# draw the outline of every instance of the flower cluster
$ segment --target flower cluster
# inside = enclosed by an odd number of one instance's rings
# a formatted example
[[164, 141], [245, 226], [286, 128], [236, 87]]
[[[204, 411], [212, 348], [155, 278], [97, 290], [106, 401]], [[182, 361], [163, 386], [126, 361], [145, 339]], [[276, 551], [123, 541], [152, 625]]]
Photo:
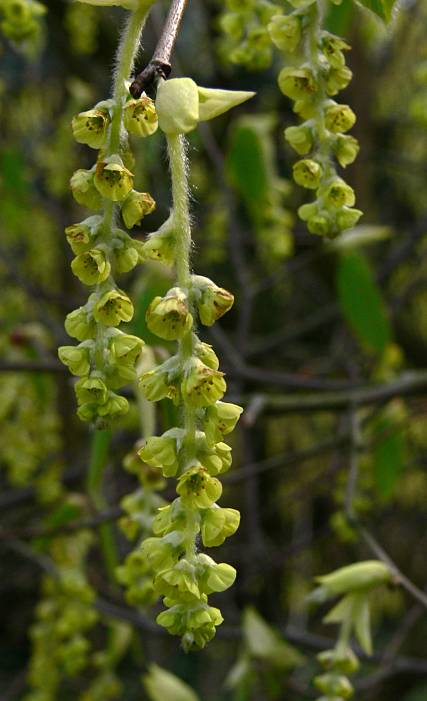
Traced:
[[37, 38], [40, 31], [40, 17], [44, 15], [46, 11], [45, 6], [37, 0], [2, 0], [0, 7], [0, 26], [1, 30], [6, 37], [15, 43], [18, 44]]
[[50, 551], [55, 567], [55, 576], [46, 576], [43, 581], [43, 596], [36, 609], [36, 621], [31, 628], [32, 654], [29, 673], [29, 684], [32, 690], [24, 697], [26, 701], [55, 701], [63, 677], [75, 677], [89, 664], [91, 647], [87, 634], [97, 621], [98, 616], [93, 607], [95, 593], [87, 581], [83, 568], [85, 559], [93, 541], [92, 534], [87, 531], [81, 531], [71, 536], [57, 537], [50, 546]]
[[[152, 572], [154, 597], [163, 596], [168, 610], [158, 616], [157, 621], [171, 633], [181, 636], [185, 648], [202, 647], [215, 635], [215, 627], [223, 621], [220, 611], [207, 603], [209, 593], [223, 591], [233, 584], [236, 574], [234, 568], [224, 563], [217, 564], [211, 557], [196, 551], [196, 539], [200, 536], [205, 547], [218, 546], [238, 529], [240, 516], [235, 509], [219, 507], [216, 503], [222, 494], [222, 486], [218, 476], [228, 470], [231, 464], [231, 447], [224, 442], [224, 437], [233, 430], [241, 412], [241, 407], [221, 401], [227, 387], [216, 356], [211, 346], [199, 340], [194, 330], [196, 314], [202, 324], [210, 326], [232, 306], [234, 296], [205, 277], [192, 275], [185, 287], [174, 287], [162, 298], [155, 298], [147, 310], [147, 324], [151, 331], [162, 338], [178, 340], [178, 353], [141, 377], [141, 387], [147, 398], [154, 401], [167, 397], [183, 406], [184, 426], [170, 429], [162, 435], [149, 438], [139, 451], [140, 459], [153, 468], [160, 468], [165, 477], [176, 477], [178, 496], [172, 504], [160, 508], [151, 526], [155, 536], [144, 541], [139, 551], [131, 554], [135, 566]], [[179, 239], [179, 225], [176, 229]]]
[[227, 59], [233, 63], [246, 66], [252, 69], [261, 70], [266, 68], [270, 65], [272, 58], [272, 47], [268, 29], [268, 25], [272, 17], [282, 10], [280, 6], [266, 0], [262, 2], [255, 0], [225, 0], [226, 11], [220, 16], [220, 26], [225, 36], [221, 43], [221, 52]]
[[[119, 525], [126, 537], [130, 540], [147, 536], [151, 533], [152, 523], [158, 509], [166, 505], [165, 500], [157, 493], [167, 485], [160, 470], [142, 462], [137, 454], [143, 445], [143, 441], [139, 441], [132, 450], [125, 457], [123, 465], [127, 471], [137, 476], [140, 485], [134, 492], [122, 498], [121, 505], [126, 514], [119, 520]], [[153, 573], [147, 562], [138, 550], [133, 550], [126, 558], [123, 564], [118, 567], [116, 571], [117, 580], [126, 588], [126, 599], [130, 605], [147, 606], [155, 602], [156, 598], [153, 588]]]
[[182, 408], [182, 425], [167, 430], [163, 435], [149, 437], [137, 453], [144, 464], [160, 470], [164, 477], [176, 477], [178, 497], [170, 504], [160, 508], [152, 524], [153, 537], [147, 538], [128, 558], [118, 575], [131, 589], [133, 599], [144, 602], [162, 595], [166, 608], [156, 620], [171, 633], [181, 636], [184, 648], [203, 647], [215, 634], [216, 627], [223, 621], [220, 610], [209, 605], [208, 594], [224, 591], [233, 584], [236, 574], [234, 568], [225, 563], [218, 564], [209, 556], [196, 550], [198, 538], [207, 547], [219, 545], [238, 528], [240, 515], [235, 509], [219, 507], [217, 503], [223, 491], [218, 476], [231, 467], [231, 447], [224, 442], [224, 437], [233, 431], [242, 410], [236, 405], [222, 401], [226, 388], [224, 375], [219, 369], [219, 361], [211, 346], [201, 341], [196, 334], [197, 321], [210, 327], [232, 307], [234, 299], [232, 294], [205, 277], [190, 273], [191, 236], [187, 172], [184, 133], [195, 128], [199, 121], [210, 119], [253, 95], [200, 88], [191, 79], [181, 78], [159, 84], [156, 103], [160, 126], [167, 136], [172, 180], [173, 206], [170, 219], [144, 243], [144, 255], [176, 267], [176, 284], [162, 297], [155, 297], [147, 309], [146, 323], [152, 333], [163, 339], [178, 342], [177, 353], [156, 367], [143, 373], [140, 382], [141, 391], [147, 400], [156, 402], [167, 397]]
[[334, 237], [342, 231], [355, 225], [363, 212], [354, 208], [355, 196], [353, 189], [338, 175], [335, 162], [344, 167], [352, 163], [356, 158], [359, 148], [357, 140], [346, 133], [354, 126], [357, 117], [348, 105], [338, 103], [332, 98], [349, 84], [352, 76], [350, 69], [346, 66], [344, 52], [350, 49], [349, 45], [339, 37], [323, 30], [319, 4], [313, 0], [288, 0], [294, 10], [287, 14], [278, 14], [271, 19], [269, 30], [272, 41], [287, 57], [291, 56], [293, 65], [284, 67], [279, 74], [278, 81], [280, 91], [294, 102], [294, 111], [303, 121], [300, 125], [288, 127], [285, 131], [285, 139], [302, 158], [293, 165], [293, 176], [296, 183], [317, 193], [315, 201], [300, 207], [299, 216], [307, 225], [310, 232], [323, 236]]
[[122, 322], [129, 322], [133, 316], [133, 305], [126, 293], [116, 285], [114, 274], [128, 272], [143, 260], [142, 242], [131, 237], [125, 230], [140, 224], [142, 219], [154, 210], [155, 202], [148, 193], [133, 189], [132, 158], [128, 143], [128, 134], [146, 138], [157, 130], [158, 123], [154, 102], [144, 94], [138, 99], [131, 99], [124, 84], [113, 99], [98, 103], [93, 109], [79, 114], [72, 120], [74, 139], [99, 151], [97, 163], [89, 170], [77, 170], [71, 178], [71, 186], [74, 197], [79, 204], [98, 212], [65, 229], [67, 240], [75, 256], [71, 264], [72, 271], [82, 283], [94, 288], [85, 305], [71, 312], [66, 318], [65, 327], [69, 335], [82, 342], [77, 346], [65, 346], [59, 349], [59, 357], [79, 379], [75, 386], [79, 406], [78, 415], [84, 421], [96, 421], [100, 427], [110, 418], [126, 413], [128, 401], [114, 391], [136, 378], [135, 365], [143, 345], [141, 339], [125, 333], [117, 328]]
[[343, 567], [325, 576], [316, 577], [320, 585], [311, 595], [311, 600], [321, 603], [332, 597], [340, 596], [341, 598], [324, 619], [326, 623], [335, 623], [341, 625], [336, 647], [318, 654], [318, 659], [325, 672], [314, 678], [314, 685], [323, 695], [317, 701], [343, 701], [350, 698], [354, 692], [353, 687], [348, 677], [356, 672], [359, 665], [358, 660], [350, 646], [351, 638], [353, 633], [364, 652], [368, 655], [372, 655], [372, 646], [370, 626], [370, 594], [374, 589], [391, 581], [392, 575], [389, 567], [382, 562], [373, 560], [358, 563]]

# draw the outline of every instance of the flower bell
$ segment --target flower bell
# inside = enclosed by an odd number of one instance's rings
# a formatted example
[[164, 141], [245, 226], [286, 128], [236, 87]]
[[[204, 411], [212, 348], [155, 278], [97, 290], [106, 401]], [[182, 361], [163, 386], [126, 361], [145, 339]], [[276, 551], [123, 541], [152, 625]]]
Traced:
[[226, 384], [224, 378], [224, 373], [210, 368], [197, 358], [192, 358], [189, 362], [185, 371], [184, 378], [181, 387], [182, 394], [188, 404], [197, 407], [201, 407], [213, 404], [224, 395], [226, 388]]
[[354, 125], [356, 121], [356, 116], [352, 109], [348, 105], [334, 104], [327, 108], [325, 115], [325, 125], [327, 129], [334, 133], [340, 133], [349, 131]]
[[295, 163], [293, 167], [293, 176], [296, 183], [308, 189], [317, 189], [319, 185], [322, 174], [322, 169], [321, 165], [312, 159], [303, 159]]
[[69, 313], [65, 320], [65, 329], [68, 335], [81, 341], [94, 338], [96, 334], [96, 325], [87, 305], [85, 305]]
[[301, 18], [297, 15], [289, 14], [287, 15], [276, 15], [272, 17], [268, 27], [268, 31], [272, 41], [276, 47], [283, 51], [291, 53], [294, 53], [300, 43], [302, 34], [301, 27]]
[[132, 190], [123, 203], [121, 209], [121, 213], [126, 226], [130, 230], [134, 225], [139, 225], [144, 217], [154, 211], [156, 207], [156, 203], [155, 202], [149, 193], [139, 192]]
[[128, 322], [132, 319], [134, 311], [132, 303], [126, 294], [118, 289], [116, 289], [105, 292], [95, 304], [93, 314], [96, 321], [106, 326], [117, 326], [122, 322]]
[[146, 313], [146, 320], [148, 328], [156, 335], [166, 340], [175, 340], [181, 338], [191, 329], [193, 322], [193, 318], [188, 308], [187, 296], [180, 288], [176, 287], [169, 290], [165, 297], [155, 297], [150, 304]]
[[126, 103], [124, 111], [124, 125], [127, 131], [131, 134], [142, 137], [146, 137], [155, 133], [158, 128], [158, 119], [154, 101], [146, 95], [144, 93], [139, 99], [129, 99]]
[[286, 67], [280, 71], [278, 78], [279, 87], [282, 93], [294, 100], [301, 100], [311, 96], [316, 91], [317, 87], [312, 71], [308, 68], [304, 67], [299, 69]]
[[212, 547], [222, 545], [226, 538], [234, 534], [238, 529], [240, 522], [240, 513], [235, 509], [218, 507], [215, 503], [209, 508], [204, 510], [202, 515], [201, 532], [202, 541], [205, 547]]
[[345, 206], [352, 207], [355, 203], [355, 195], [354, 191], [345, 181], [340, 178], [335, 178], [331, 184], [328, 187], [325, 194], [325, 201], [333, 207], [338, 208]]
[[174, 229], [174, 221], [171, 215], [158, 230], [150, 234], [143, 245], [143, 254], [147, 259], [157, 261], [169, 266], [173, 265], [175, 261], [175, 255], [176, 237]]
[[292, 126], [285, 129], [284, 134], [286, 140], [299, 155], [305, 155], [311, 151], [313, 147], [313, 139], [312, 130], [309, 126], [301, 125], [299, 126]]
[[89, 170], [79, 169], [73, 175], [70, 180], [70, 185], [74, 199], [81, 205], [90, 209], [99, 210], [102, 206], [102, 199], [100, 194], [94, 184], [95, 167]]
[[90, 368], [90, 354], [93, 344], [90, 342], [84, 342], [86, 343], [79, 346], [63, 346], [58, 349], [58, 356], [61, 362], [68, 367], [70, 371], [73, 375], [81, 376], [88, 375]]
[[75, 390], [79, 403], [83, 404], [87, 403], [92, 404], [103, 404], [107, 401], [108, 390], [104, 381], [100, 377], [92, 376], [91, 376], [80, 379], [75, 386]]
[[231, 293], [224, 289], [219, 287], [208, 278], [201, 276], [192, 276], [192, 289], [195, 294], [195, 299], [201, 323], [207, 326], [211, 326], [228, 311], [230, 310], [234, 302], [234, 297]]
[[200, 508], [206, 508], [210, 506], [220, 498], [222, 491], [222, 485], [215, 477], [211, 477], [204, 467], [200, 466], [188, 469], [180, 478], [177, 487], [177, 492], [181, 497], [183, 504], [191, 508], [199, 509]]
[[111, 119], [109, 110], [104, 106], [99, 105], [92, 109], [78, 114], [73, 118], [72, 123], [73, 136], [78, 143], [86, 144], [95, 149], [101, 149], [105, 143]]
[[121, 157], [117, 155], [113, 155], [97, 162], [94, 180], [94, 184], [101, 196], [114, 202], [120, 202], [126, 199], [133, 187], [133, 175], [125, 166]]
[[169, 477], [176, 475], [179, 468], [179, 462], [178, 455], [182, 440], [185, 432], [181, 429], [171, 429], [159, 437], [155, 436], [148, 438], [144, 445], [138, 452], [140, 459], [151, 466], [161, 468], [164, 476]]
[[66, 227], [65, 234], [68, 242], [74, 254], [78, 255], [87, 251], [92, 247], [93, 240], [96, 236], [102, 223], [102, 217], [98, 216], [92, 216], [77, 224]]
[[93, 285], [101, 283], [108, 279], [111, 271], [111, 266], [104, 251], [100, 249], [95, 248], [80, 254], [72, 261], [71, 266], [72, 271], [79, 279], [83, 283], [87, 285]]
[[144, 373], [140, 379], [140, 389], [149, 401], [159, 401], [164, 398], [169, 398], [176, 401], [179, 397], [179, 391], [176, 384], [175, 378], [177, 370], [177, 358], [173, 357], [153, 370]]

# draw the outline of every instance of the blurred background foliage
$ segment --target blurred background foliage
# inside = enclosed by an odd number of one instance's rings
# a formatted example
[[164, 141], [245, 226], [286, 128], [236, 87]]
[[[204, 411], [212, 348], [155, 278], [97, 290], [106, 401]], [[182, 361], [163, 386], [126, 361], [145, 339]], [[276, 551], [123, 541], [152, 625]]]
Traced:
[[[334, 633], [304, 601], [315, 575], [372, 555], [358, 534], [358, 521], [370, 529], [401, 570], [423, 590], [427, 585], [426, 547], [427, 453], [427, 203], [427, 1], [405, 2], [387, 27], [348, 0], [330, 9], [326, 26], [352, 43], [349, 64], [355, 76], [343, 96], [359, 117], [355, 129], [362, 153], [347, 173], [365, 215], [360, 226], [330, 243], [308, 233], [294, 215], [303, 195], [290, 181], [293, 157], [283, 138], [283, 128], [295, 123], [289, 104], [275, 85], [278, 62], [259, 27], [254, 28], [255, 61], [246, 51], [242, 66], [232, 40], [222, 33], [224, 4], [218, 0], [190, 1], [175, 53], [174, 75], [188, 75], [204, 86], [257, 91], [256, 100], [190, 135], [196, 268], [236, 294], [236, 305], [225, 321], [205, 336], [220, 353], [227, 374], [230, 400], [242, 402], [247, 410], [233, 441], [234, 469], [225, 479], [223, 505], [241, 509], [243, 522], [235, 538], [222, 547], [224, 559], [238, 568], [238, 583], [221, 597], [225, 621], [213, 643], [204, 652], [186, 654], [154, 622], [153, 609], [130, 607], [141, 602], [128, 588], [126, 598], [114, 572], [131, 548], [129, 541], [147, 532], [153, 510], [171, 495], [171, 486], [136, 467], [130, 451], [141, 435], [167, 430], [175, 421], [166, 402], [156, 416], [130, 386], [131, 411], [111, 433], [95, 434], [76, 418], [72, 379], [56, 359], [56, 347], [67, 341], [63, 327], [64, 315], [83, 302], [84, 291], [70, 272], [70, 255], [62, 230], [81, 213], [69, 193], [68, 179], [77, 167], [91, 166], [88, 150], [73, 143], [70, 118], [108, 95], [121, 10], [48, 0], [35, 39], [17, 46], [5, 39], [1, 43], [0, 114], [0, 349], [1, 585], [0, 698], [4, 701], [139, 699], [193, 701], [250, 701], [315, 698], [310, 682], [316, 670], [315, 653], [330, 645]], [[375, 657], [364, 661], [355, 683], [358, 697], [373, 701], [424, 701], [427, 695], [426, 610], [402, 590], [390, 589], [374, 600]], [[159, 133], [142, 144], [135, 142], [138, 183], [156, 197], [157, 209], [138, 234], [141, 239], [165, 220], [171, 202], [164, 142]], [[145, 328], [144, 311], [153, 297], [169, 288], [168, 272], [152, 263], [126, 277], [137, 311], [130, 330], [153, 345], [147, 364], [165, 357], [171, 350]], [[169, 3], [157, 2], [145, 31], [141, 66], [152, 55]], [[358, 450], [360, 467], [357, 484], [353, 485], [351, 451]], [[355, 449], [353, 424], [356, 411], [360, 425]], [[87, 485], [88, 464], [95, 478]], [[102, 485], [95, 479], [106, 469]]]

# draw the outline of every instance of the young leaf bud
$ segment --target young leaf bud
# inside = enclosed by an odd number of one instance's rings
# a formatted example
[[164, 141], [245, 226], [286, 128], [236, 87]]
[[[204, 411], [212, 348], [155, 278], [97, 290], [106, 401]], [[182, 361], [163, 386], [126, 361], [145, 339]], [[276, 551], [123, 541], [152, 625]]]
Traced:
[[253, 92], [236, 91], [226, 90], [205, 88], [198, 86], [199, 108], [199, 121], [208, 121], [251, 99], [256, 94]]
[[199, 118], [199, 97], [197, 84], [192, 80], [188, 78], [176, 78], [166, 81], [161, 81], [158, 87], [156, 101], [156, 106], [160, 129], [167, 134], [184, 134], [196, 128]]

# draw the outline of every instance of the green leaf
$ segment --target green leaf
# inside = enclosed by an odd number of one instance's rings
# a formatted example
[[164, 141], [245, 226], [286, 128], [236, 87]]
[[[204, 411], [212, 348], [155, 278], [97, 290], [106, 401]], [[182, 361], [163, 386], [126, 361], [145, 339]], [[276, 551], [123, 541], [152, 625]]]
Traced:
[[405, 435], [402, 429], [391, 416], [383, 416], [378, 420], [373, 437], [375, 443], [373, 451], [374, 471], [375, 482], [379, 493], [385, 498], [390, 497], [397, 483], [404, 466], [405, 452]]
[[66, 501], [58, 507], [50, 514], [48, 519], [46, 519], [46, 524], [52, 528], [59, 528], [64, 525], [75, 520], [82, 515], [82, 506], [70, 501]]
[[386, 226], [362, 225], [348, 230], [344, 232], [337, 238], [331, 241], [325, 242], [329, 250], [334, 251], [349, 251], [363, 246], [375, 244], [390, 238], [393, 232], [391, 228]]
[[199, 701], [199, 698], [191, 688], [179, 678], [173, 674], [155, 664], [151, 664], [149, 668], [148, 674], [144, 676], [143, 680], [146, 691], [150, 701], [165, 701], [170, 699], [172, 701]]
[[373, 655], [370, 619], [370, 611], [369, 602], [365, 594], [354, 594], [353, 621], [355, 635], [361, 647], [367, 655]]
[[393, 7], [394, 7], [396, 0], [358, 0], [364, 7], [371, 11], [375, 14], [386, 23], [387, 23], [391, 20]]
[[304, 663], [304, 657], [292, 646], [288, 643], [272, 628], [265, 622], [255, 609], [251, 608], [247, 608], [244, 613], [243, 618], [243, 635], [249, 654], [256, 658], [265, 660], [274, 666], [285, 669], [299, 666]]
[[354, 6], [351, 0], [344, 0], [338, 5], [330, 2], [325, 22], [325, 29], [335, 34], [342, 35], [346, 35], [349, 29], [354, 13]]
[[258, 128], [252, 119], [244, 119], [233, 129], [230, 141], [230, 145], [226, 161], [227, 172], [232, 183], [250, 209], [261, 205], [267, 195], [270, 184], [270, 176], [262, 130]]
[[391, 339], [392, 333], [384, 302], [366, 258], [360, 253], [352, 252], [341, 257], [337, 268], [337, 289], [339, 301], [344, 318], [353, 330], [359, 340], [366, 349], [382, 354]]

